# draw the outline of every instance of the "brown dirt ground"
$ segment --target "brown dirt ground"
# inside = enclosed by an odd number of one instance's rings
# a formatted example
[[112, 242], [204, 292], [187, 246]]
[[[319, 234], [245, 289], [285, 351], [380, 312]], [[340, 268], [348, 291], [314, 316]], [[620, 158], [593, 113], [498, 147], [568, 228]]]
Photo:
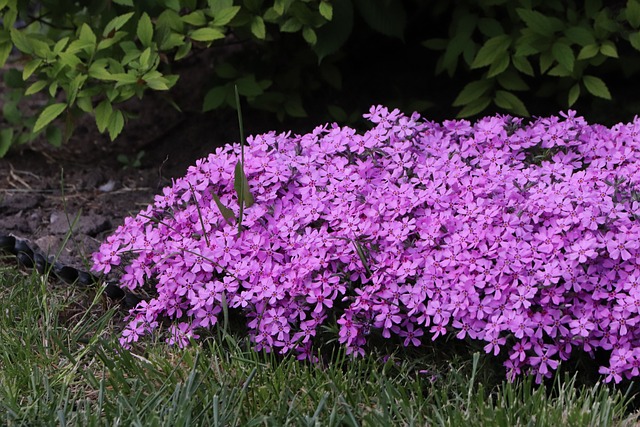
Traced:
[[[197, 59], [180, 70], [181, 78], [170, 94], [184, 112], [175, 111], [158, 93], [147, 92], [142, 100], [134, 100], [125, 104], [124, 109], [138, 114], [138, 119], [128, 122], [123, 133], [114, 143], [97, 131], [92, 117], [85, 117], [69, 142], [57, 149], [42, 141], [38, 141], [10, 152], [0, 160], [0, 235], [10, 234], [33, 241], [46, 253], [57, 256], [60, 261], [78, 268], [88, 269], [90, 257], [106, 236], [122, 223], [125, 217], [136, 213], [150, 202], [156, 194], [174, 178], [182, 176], [197, 159], [205, 156], [216, 147], [239, 139], [236, 111], [216, 111], [204, 114], [197, 112], [207, 88], [207, 64]], [[298, 132], [306, 132], [312, 128], [311, 121], [283, 124], [263, 113], [244, 109], [243, 114], [246, 136], [274, 130], [280, 131], [297, 127]], [[145, 151], [140, 168], [124, 167], [117, 159], [118, 155], [123, 154], [133, 157], [142, 150]]]

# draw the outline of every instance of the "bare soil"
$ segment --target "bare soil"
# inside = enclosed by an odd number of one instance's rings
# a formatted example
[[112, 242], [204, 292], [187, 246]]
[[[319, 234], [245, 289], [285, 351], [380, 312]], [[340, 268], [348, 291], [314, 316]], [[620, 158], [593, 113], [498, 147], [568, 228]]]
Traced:
[[[170, 185], [172, 179], [184, 175], [188, 167], [221, 145], [238, 141], [239, 136], [236, 111], [216, 111], [204, 114], [198, 112], [206, 89], [206, 64], [195, 61], [179, 72], [183, 75], [170, 95], [184, 111], [178, 112], [158, 93], [148, 92], [142, 100], [133, 100], [123, 107], [139, 117], [126, 124], [123, 134], [113, 142], [97, 131], [92, 117], [85, 117], [69, 142], [58, 148], [48, 145], [46, 141], [38, 141], [12, 151], [0, 160], [0, 235], [12, 234], [32, 241], [46, 253], [56, 256], [61, 262], [79, 268], [87, 268], [90, 257], [107, 235], [113, 232], [126, 216], [134, 214], [151, 202], [164, 186]], [[301, 133], [313, 128], [300, 122], [283, 124], [260, 112], [250, 111], [245, 107], [243, 114], [246, 135], [296, 128]], [[124, 154], [132, 159], [143, 150], [140, 167], [126, 166], [117, 157]]]

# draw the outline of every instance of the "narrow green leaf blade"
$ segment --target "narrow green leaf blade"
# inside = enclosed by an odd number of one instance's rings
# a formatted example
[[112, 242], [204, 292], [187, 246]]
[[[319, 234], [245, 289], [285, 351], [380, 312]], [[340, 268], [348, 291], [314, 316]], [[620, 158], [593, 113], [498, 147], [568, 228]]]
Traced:
[[228, 208], [222, 203], [220, 199], [216, 194], [212, 192], [212, 196], [215, 202], [223, 217], [229, 225], [232, 225], [235, 220], [235, 216], [232, 210]]
[[234, 188], [238, 197], [238, 200], [242, 200], [245, 207], [251, 207], [254, 203], [254, 199], [252, 195], [249, 190], [248, 180], [244, 171], [242, 162], [238, 161], [235, 166], [234, 179]]

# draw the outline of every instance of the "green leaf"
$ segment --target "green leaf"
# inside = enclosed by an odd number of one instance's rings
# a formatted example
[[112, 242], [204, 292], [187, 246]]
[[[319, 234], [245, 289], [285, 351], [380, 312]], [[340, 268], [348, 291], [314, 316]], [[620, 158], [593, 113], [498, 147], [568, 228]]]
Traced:
[[550, 18], [537, 11], [521, 8], [517, 8], [516, 12], [529, 28], [537, 33], [548, 37], [552, 36], [554, 32], [560, 30], [563, 26], [562, 22], [556, 18]]
[[111, 141], [115, 140], [115, 139], [121, 132], [124, 126], [124, 118], [123, 113], [119, 110], [114, 110], [109, 123], [108, 128], [109, 134]]
[[211, 193], [214, 200], [223, 217], [229, 225], [232, 225], [233, 223], [236, 219], [234, 214], [232, 210], [228, 208], [223, 204], [218, 196], [212, 191]]
[[312, 47], [318, 58], [319, 62], [327, 56], [334, 53], [346, 42], [350, 35], [352, 30], [354, 18], [352, 0], [341, 0], [333, 4], [333, 19], [326, 24], [316, 29], [317, 43]]
[[142, 69], [149, 69], [151, 56], [151, 49], [152, 48], [148, 47], [140, 54], [138, 61]]
[[153, 26], [149, 16], [146, 12], [141, 15], [138, 24], [136, 34], [141, 43], [145, 47], [151, 46], [153, 38]]
[[471, 102], [458, 112], [457, 117], [460, 118], [464, 118], [468, 117], [473, 116], [481, 112], [490, 104], [491, 100], [489, 96], [485, 95]]
[[274, 10], [281, 16], [283, 15], [285, 11], [285, 7], [289, 7], [284, 3], [288, 3], [284, 0], [275, 0], [274, 3]]
[[602, 1], [600, 0], [585, 0], [584, 5], [585, 13], [586, 17], [590, 18], [592, 19], [602, 8]]
[[286, 101], [284, 105], [285, 110], [288, 115], [292, 117], [302, 118], [303, 117], [307, 117], [307, 114], [302, 104], [302, 102], [299, 96], [289, 96]]
[[571, 47], [561, 41], [557, 41], [552, 47], [552, 53], [553, 57], [558, 63], [571, 72], [573, 69], [575, 61], [575, 56]]
[[457, 67], [458, 59], [460, 55], [469, 44], [468, 39], [464, 37], [457, 33], [448, 43], [446, 47], [445, 51], [441, 58], [442, 70], [438, 71], [446, 70], [448, 74], [452, 77]]
[[56, 42], [53, 49], [53, 53], [58, 54], [64, 49], [69, 41], [69, 37], [64, 37]]
[[487, 78], [490, 78], [500, 74], [507, 69], [510, 63], [509, 55], [506, 53], [502, 53], [504, 54], [498, 56], [491, 65], [487, 73]]
[[22, 52], [29, 54], [33, 53], [33, 49], [31, 43], [27, 34], [23, 31], [21, 31], [15, 28], [11, 28], [10, 32], [11, 34], [11, 39], [15, 47]]
[[62, 65], [69, 67], [71, 69], [75, 70], [77, 66], [81, 64], [82, 62], [75, 54], [71, 53], [64, 51], [66, 52], [60, 52], [58, 55], [59, 59], [60, 57], [59, 63]]
[[542, 74], [546, 73], [554, 62], [554, 58], [552, 52], [547, 51], [542, 53], [541, 53], [539, 58], [540, 72]]
[[604, 40], [600, 48], [600, 51], [603, 55], [614, 58], [618, 58], [617, 48], [613, 42], [609, 40]]
[[52, 146], [56, 147], [60, 147], [62, 144], [62, 132], [60, 128], [52, 126], [51, 126], [46, 129], [46, 136], [47, 140]]
[[240, 6], [232, 6], [234, 7], [229, 7], [221, 10], [216, 13], [214, 17], [213, 25], [222, 26], [226, 25], [237, 15], [241, 8]]
[[636, 29], [640, 26], [640, 2], [637, 0], [628, 0], [625, 13], [627, 20], [632, 27]]
[[319, 7], [319, 11], [322, 16], [328, 21], [332, 21], [333, 11], [333, 6], [327, 1], [321, 1]]
[[220, 107], [224, 102], [227, 96], [228, 90], [229, 90], [227, 86], [218, 86], [209, 90], [205, 95], [202, 108], [203, 112], [206, 112]]
[[348, 119], [348, 115], [345, 110], [341, 107], [336, 105], [328, 105], [327, 108], [329, 114], [333, 120], [344, 123]]
[[502, 90], [498, 90], [495, 95], [494, 100], [497, 106], [507, 110], [521, 116], [529, 116], [529, 113], [524, 104], [517, 96], [509, 92]]
[[260, 40], [264, 40], [266, 37], [266, 30], [264, 21], [261, 16], [255, 16], [251, 22], [250, 28], [253, 35]]
[[200, 27], [207, 24], [207, 19], [203, 10], [197, 10], [193, 12], [186, 15], [182, 17], [182, 21], [187, 24]]
[[215, 66], [214, 70], [215, 74], [221, 78], [226, 79], [232, 79], [237, 77], [238, 73], [237, 69], [229, 62], [225, 61], [220, 63]]
[[237, 85], [238, 91], [242, 96], [249, 97], [253, 97], [263, 94], [263, 89], [257, 82], [254, 75], [246, 75], [236, 80], [235, 84]]
[[25, 82], [21, 76], [21, 74], [18, 68], [10, 68], [4, 72], [2, 78], [7, 87], [15, 89], [18, 88], [22, 88], [25, 86]]
[[280, 21], [281, 15], [280, 15], [275, 11], [273, 7], [270, 7], [264, 12], [263, 17], [264, 21], [268, 23], [279, 23]]
[[67, 92], [67, 98], [69, 105], [73, 105], [76, 100], [79, 91], [86, 81], [88, 77], [86, 74], [77, 74], [69, 84], [69, 88]]
[[515, 56], [520, 57], [525, 57], [539, 54], [548, 49], [548, 43], [544, 37], [526, 28], [521, 31], [522, 34], [516, 39], [515, 46]]
[[596, 56], [600, 51], [600, 47], [596, 44], [590, 44], [583, 47], [578, 55], [577, 59], [579, 60], [583, 60], [592, 58]]
[[581, 46], [584, 46], [597, 43], [592, 31], [584, 27], [576, 26], [568, 28], [564, 31], [565, 36], [572, 42]]
[[219, 30], [211, 28], [201, 28], [193, 31], [189, 36], [192, 40], [206, 42], [210, 42], [215, 40], [222, 39], [226, 36]]
[[49, 89], [49, 93], [51, 98], [55, 98], [59, 86], [59, 82], [56, 80], [55, 80], [50, 84]]
[[583, 82], [588, 92], [595, 96], [609, 100], [611, 100], [611, 95], [604, 81], [597, 77], [589, 75], [585, 75], [583, 78]]
[[610, 12], [609, 8], [605, 8], [599, 12], [596, 16], [594, 23], [594, 28], [597, 30], [604, 30], [605, 32], [614, 33], [620, 31], [617, 22], [609, 16]]
[[169, 90], [170, 86], [169, 88], [168, 81], [164, 77], [160, 77], [148, 78], [143, 77], [143, 79], [146, 83], [147, 87], [151, 89], [159, 91], [162, 90]]
[[236, 163], [234, 174], [234, 188], [236, 192], [238, 199], [243, 201], [245, 207], [251, 207], [254, 203], [254, 199], [249, 189], [248, 180], [244, 171], [243, 166], [241, 160]]
[[451, 106], [461, 106], [470, 104], [483, 96], [493, 85], [492, 80], [483, 79], [477, 81], [471, 82], [465, 85], [465, 86], [453, 102]]
[[107, 128], [110, 122], [113, 111], [111, 103], [105, 99], [98, 104], [95, 109], [95, 118], [96, 124], [100, 133], [103, 133]]
[[572, 72], [566, 68], [561, 64], [559, 64], [547, 71], [547, 75], [551, 76], [560, 77], [568, 77], [572, 75]]
[[187, 56], [188, 55], [192, 48], [192, 42], [188, 41], [184, 43], [180, 45], [180, 46], [176, 52], [174, 59], [177, 61]]
[[445, 50], [447, 47], [448, 41], [447, 39], [439, 38], [433, 38], [424, 41], [420, 44], [428, 49], [433, 50]]
[[100, 80], [113, 80], [112, 74], [107, 71], [105, 67], [107, 62], [97, 61], [93, 63], [89, 66], [88, 76]]
[[304, 40], [312, 46], [317, 42], [317, 37], [315, 31], [310, 27], [305, 26], [302, 32]]
[[570, 107], [576, 102], [579, 97], [580, 93], [580, 86], [577, 82], [569, 91], [568, 96], [568, 107]]
[[355, 3], [361, 16], [368, 25], [374, 30], [386, 36], [403, 39], [407, 21], [406, 12], [402, 1], [396, 0], [355, 0]]
[[495, 19], [491, 18], [482, 18], [478, 20], [478, 28], [483, 35], [487, 37], [494, 37], [505, 33], [504, 29], [500, 23], [500, 22]]
[[97, 49], [98, 51], [102, 50], [107, 49], [120, 42], [120, 46], [124, 51], [125, 46], [131, 45], [136, 46], [131, 40], [127, 40], [121, 41], [125, 38], [130, 39], [127, 32], [123, 31], [116, 31], [112, 37], [102, 39], [99, 43], [98, 41]]
[[10, 42], [3, 42], [5, 43], [0, 43], [0, 67], [4, 66], [13, 48], [13, 44]]
[[533, 77], [535, 74], [532, 66], [527, 58], [523, 56], [512, 56], [511, 60], [515, 68], [519, 71], [525, 74]]
[[302, 28], [302, 24], [297, 18], [293, 17], [291, 17], [280, 26], [280, 31], [282, 32], [286, 32], [293, 33], [298, 31]]
[[43, 80], [39, 80], [35, 82], [25, 90], [25, 95], [31, 95], [38, 92], [44, 88], [47, 84], [47, 82]]
[[479, 50], [471, 66], [472, 69], [484, 67], [492, 64], [500, 54], [507, 52], [512, 40], [510, 36], [505, 34], [491, 38], [486, 41], [484, 45]]
[[77, 102], [76, 104], [80, 110], [89, 114], [94, 112], [90, 97], [86, 96], [82, 96], [77, 98]]
[[355, 247], [357, 253], [366, 272], [368, 277], [371, 277], [372, 275], [367, 258], [363, 249], [360, 243], [354, 240], [351, 240]]
[[518, 73], [512, 70], [508, 70], [507, 72], [503, 73], [497, 77], [497, 81], [500, 85], [503, 88], [510, 91], [524, 91], [529, 90], [529, 86], [527, 84]]
[[97, 39], [95, 34], [91, 28], [85, 23], [81, 26], [78, 38], [81, 42], [83, 42], [85, 46], [95, 47]]
[[629, 41], [633, 48], [640, 51], [640, 30], [639, 32], [631, 33], [629, 36]]
[[33, 130], [34, 133], [37, 133], [59, 116], [62, 112], [66, 110], [68, 104], [62, 103], [56, 103], [48, 106], [42, 111], [35, 123]]
[[[225, 9], [232, 7], [234, 3], [234, 0], [206, 0], [209, 7], [210, 12], [214, 15]], [[245, 0], [244, 3], [245, 7], [249, 8], [248, 1], [250, 0]], [[194, 4], [196, 3], [191, 3]]]
[[4, 157], [8, 151], [12, 144], [14, 131], [11, 127], [0, 130], [0, 158]]
[[134, 6], [133, 1], [134, 0], [113, 0], [114, 3], [119, 4], [124, 6], [128, 6], [132, 7]]
[[20, 125], [20, 126], [24, 125], [24, 120], [20, 110], [17, 107], [17, 102], [6, 102], [2, 107], [2, 116], [5, 121], [12, 125]]
[[106, 25], [102, 35], [106, 38], [108, 37], [112, 31], [117, 31], [125, 25], [131, 18], [134, 14], [134, 11], [126, 14], [121, 15], [114, 18]]

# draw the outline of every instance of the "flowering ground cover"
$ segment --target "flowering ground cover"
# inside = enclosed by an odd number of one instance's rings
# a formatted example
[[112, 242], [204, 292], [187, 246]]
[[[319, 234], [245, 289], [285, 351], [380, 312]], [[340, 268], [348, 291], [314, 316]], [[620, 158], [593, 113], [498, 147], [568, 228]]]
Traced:
[[241, 156], [241, 144], [229, 145], [200, 160], [135, 217], [128, 218], [94, 255], [94, 271], [109, 274], [118, 273], [122, 287], [151, 289], [153, 297], [133, 310], [120, 342], [126, 347], [146, 335], [160, 333], [163, 318], [173, 320], [167, 340], [183, 347], [204, 328], [214, 327], [227, 309], [243, 313], [255, 348], [313, 358], [314, 339], [323, 325], [338, 324], [338, 339], [350, 354], [364, 354], [371, 333], [397, 338], [406, 346], [417, 346], [445, 335], [485, 342], [485, 352], [509, 355], [505, 364], [510, 379], [523, 372], [535, 374], [538, 381], [550, 376], [560, 361], [577, 352], [609, 351], [609, 365], [600, 368], [607, 381], [638, 376], [640, 367], [640, 333], [636, 326], [640, 318], [640, 120], [607, 128], [588, 124], [573, 112], [526, 122], [507, 116], [486, 117], [474, 123], [463, 120], [436, 123], [374, 106], [366, 116], [374, 126], [362, 134], [350, 128], [324, 125], [305, 135], [268, 133], [247, 139], [243, 167], [254, 204], [238, 204], [238, 177], [234, 169]]

